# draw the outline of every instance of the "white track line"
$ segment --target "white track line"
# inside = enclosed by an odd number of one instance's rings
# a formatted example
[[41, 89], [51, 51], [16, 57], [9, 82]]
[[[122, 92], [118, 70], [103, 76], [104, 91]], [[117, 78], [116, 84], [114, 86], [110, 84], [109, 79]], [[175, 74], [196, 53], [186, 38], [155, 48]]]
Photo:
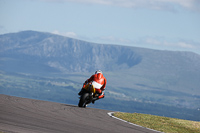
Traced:
[[127, 121], [125, 120], [123, 120], [117, 117], [116, 117], [112, 115], [116, 112], [108, 112], [107, 114], [111, 117], [121, 121], [124, 122], [125, 122], [132, 125], [143, 128], [153, 131], [154, 131], [158, 133], [163, 133], [163, 132], [152, 129], [141, 126]]

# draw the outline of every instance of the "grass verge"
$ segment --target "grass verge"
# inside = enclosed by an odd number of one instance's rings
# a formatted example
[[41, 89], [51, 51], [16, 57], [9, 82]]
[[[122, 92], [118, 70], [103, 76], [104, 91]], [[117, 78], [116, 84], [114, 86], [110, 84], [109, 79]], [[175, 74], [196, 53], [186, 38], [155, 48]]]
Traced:
[[145, 114], [135, 113], [125, 113], [117, 112], [113, 114], [115, 116], [122, 119], [135, 124], [145, 127], [153, 129], [159, 131], [167, 133], [200, 133], [200, 122], [184, 120], [180, 119], [165, 117], [158, 116]]

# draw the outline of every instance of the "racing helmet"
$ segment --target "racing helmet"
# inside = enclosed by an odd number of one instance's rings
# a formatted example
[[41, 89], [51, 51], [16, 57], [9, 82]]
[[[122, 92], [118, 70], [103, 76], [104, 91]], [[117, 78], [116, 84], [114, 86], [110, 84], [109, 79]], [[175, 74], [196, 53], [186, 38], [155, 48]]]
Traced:
[[94, 73], [96, 74], [100, 73], [103, 74], [101, 70], [98, 70]]

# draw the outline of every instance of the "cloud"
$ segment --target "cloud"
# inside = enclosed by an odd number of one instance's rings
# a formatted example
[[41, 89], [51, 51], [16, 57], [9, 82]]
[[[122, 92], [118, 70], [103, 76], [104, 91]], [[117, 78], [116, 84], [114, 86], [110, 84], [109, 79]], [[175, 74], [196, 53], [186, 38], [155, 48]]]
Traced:
[[99, 37], [95, 39], [102, 41], [101, 42], [103, 41], [104, 42], [110, 43], [121, 44], [130, 44], [131, 42], [131, 40], [126, 39], [122, 38], [118, 38], [113, 36], [102, 36], [104, 37]]
[[161, 10], [176, 11], [178, 7], [181, 7], [188, 10], [196, 10], [200, 11], [200, 1], [198, 0], [42, 0], [45, 1], [64, 2], [73, 2], [87, 4], [97, 4], [101, 5], [116, 6], [128, 8], [133, 8], [135, 9], [140, 8], [144, 8], [156, 10]]
[[197, 48], [198, 45], [199, 44], [192, 41], [187, 41], [181, 40], [174, 42], [169, 42], [171, 41], [157, 39], [151, 38], [147, 38], [145, 41], [145, 43], [152, 45], [162, 46], [174, 48], [187, 49], [193, 49]]
[[171, 46], [175, 47], [186, 48], [192, 49], [196, 47], [193, 45], [193, 44], [185, 42], [180, 42], [182, 41], [174, 43], [168, 42], [164, 42], [163, 44], [167, 46]]
[[72, 32], [60, 32], [57, 30], [56, 30], [52, 32], [51, 33], [55, 34], [69, 37], [73, 38], [77, 38], [77, 37], [76, 33]]
[[191, 10], [196, 8], [199, 9], [198, 3], [199, 4], [200, 4], [199, 0], [160, 0], [158, 1], [163, 1], [167, 2], [174, 3], [188, 9], [192, 9]]
[[181, 39], [173, 41], [173, 39], [167, 39], [164, 37], [145, 37], [139, 38], [135, 40], [132, 40], [118, 37], [110, 36], [103, 36], [105, 37], [99, 37], [94, 39], [97, 41], [103, 42], [105, 43], [116, 44], [132, 46], [146, 47], [160, 49], [176, 50], [195, 51], [200, 51], [200, 43], [191, 40], [187, 40]]

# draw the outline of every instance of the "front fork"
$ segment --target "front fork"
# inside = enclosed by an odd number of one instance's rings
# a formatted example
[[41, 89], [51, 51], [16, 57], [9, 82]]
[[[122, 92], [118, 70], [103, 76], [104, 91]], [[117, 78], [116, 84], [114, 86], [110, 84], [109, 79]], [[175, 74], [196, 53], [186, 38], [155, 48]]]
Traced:
[[90, 100], [89, 98], [90, 103], [99, 99], [97, 95], [97, 98], [94, 93], [91, 92], [89, 96]]

